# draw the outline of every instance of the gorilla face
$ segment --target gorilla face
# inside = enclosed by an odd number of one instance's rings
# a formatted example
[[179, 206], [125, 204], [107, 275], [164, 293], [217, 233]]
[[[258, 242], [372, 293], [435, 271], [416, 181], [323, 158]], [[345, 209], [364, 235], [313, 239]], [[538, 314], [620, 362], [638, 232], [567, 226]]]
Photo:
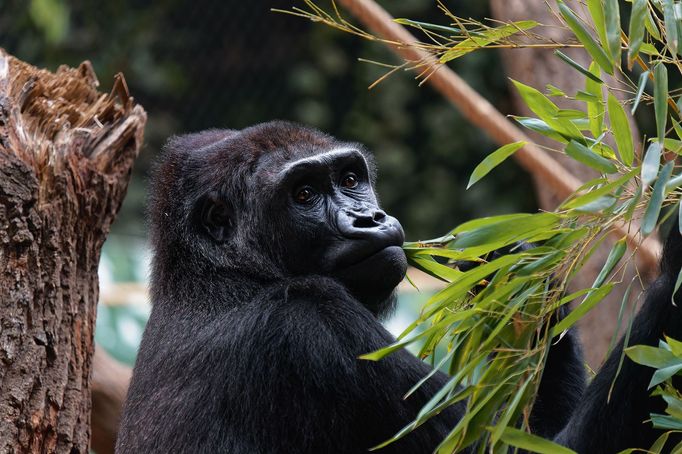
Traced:
[[287, 233], [285, 241], [304, 253], [284, 256], [286, 266], [294, 275], [323, 274], [339, 279], [360, 301], [376, 313], [380, 312], [395, 287], [404, 277], [406, 269], [406, 259], [401, 247], [404, 240], [403, 230], [398, 220], [388, 215], [379, 207], [373, 189], [367, 162], [363, 154], [356, 149], [344, 147], [328, 150], [287, 163], [280, 172], [280, 190], [286, 197], [287, 223], [283, 230]]
[[[317, 131], [278, 121], [235, 133], [195, 158], [208, 163], [196, 165], [198, 174], [205, 175], [207, 169], [225, 168], [218, 186], [209, 184], [217, 177], [206, 178], [207, 184], [194, 187], [202, 192], [200, 214], [201, 232], [209, 234], [209, 240], [218, 246], [220, 254], [236, 258], [233, 268], [249, 267], [244, 250], [263, 250], [284, 276], [321, 275], [337, 279], [361, 302], [377, 316], [390, 306], [392, 292], [405, 275], [407, 264], [401, 246], [404, 240], [403, 229], [398, 221], [380, 209], [373, 188], [373, 169], [370, 156], [362, 152], [360, 146], [341, 143]], [[251, 156], [248, 161], [236, 162], [230, 161], [235, 156]]]

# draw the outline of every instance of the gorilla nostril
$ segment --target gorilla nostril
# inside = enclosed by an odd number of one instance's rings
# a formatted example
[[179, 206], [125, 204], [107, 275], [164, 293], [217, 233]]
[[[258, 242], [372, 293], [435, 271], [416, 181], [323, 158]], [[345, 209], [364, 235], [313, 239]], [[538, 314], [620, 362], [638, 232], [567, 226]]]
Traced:
[[380, 226], [384, 221], [387, 216], [386, 213], [380, 210], [375, 211], [367, 211], [360, 213], [354, 213], [354, 219], [352, 225], [356, 228], [371, 228]]
[[353, 222], [353, 227], [358, 228], [368, 228], [375, 227], [377, 224], [372, 217], [364, 215], [358, 215]]

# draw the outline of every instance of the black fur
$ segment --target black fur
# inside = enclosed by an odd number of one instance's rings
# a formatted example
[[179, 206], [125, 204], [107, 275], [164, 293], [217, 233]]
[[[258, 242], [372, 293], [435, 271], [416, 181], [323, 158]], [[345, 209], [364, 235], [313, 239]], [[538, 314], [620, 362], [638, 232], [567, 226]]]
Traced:
[[[283, 122], [270, 122], [240, 131], [212, 130], [171, 139], [154, 176], [149, 214], [154, 254], [151, 289], [153, 308], [140, 349], [122, 419], [117, 446], [117, 453], [360, 453], [389, 438], [413, 419], [420, 408], [449, 378], [440, 372], [405, 401], [401, 396], [431, 369], [406, 351], [400, 351], [378, 362], [362, 361], [357, 356], [390, 344], [394, 340], [378, 320], [390, 310], [394, 288], [405, 274], [405, 257], [398, 246], [404, 238], [398, 222], [381, 211], [373, 191], [375, 172], [372, 157], [357, 144], [342, 143], [318, 131]], [[620, 352], [616, 350], [586, 392], [581, 353], [574, 333], [570, 332], [551, 349], [531, 420], [533, 431], [585, 453], [610, 453], [631, 446], [646, 447], [657, 435], [641, 423], [657, 404], [647, 396], [646, 387], [653, 371], [626, 361], [609, 404], [606, 398]], [[679, 265], [680, 237], [678, 233], [669, 241], [663, 275], [654, 286], [632, 332], [632, 343], [655, 344], [663, 333], [680, 335], [679, 311], [670, 304], [670, 293]], [[463, 405], [452, 406], [411, 434], [380, 451], [388, 453], [430, 453], [463, 416]], [[356, 177], [357, 187], [344, 186], [349, 171]], [[299, 201], [307, 194], [299, 189], [313, 188], [313, 201]]]

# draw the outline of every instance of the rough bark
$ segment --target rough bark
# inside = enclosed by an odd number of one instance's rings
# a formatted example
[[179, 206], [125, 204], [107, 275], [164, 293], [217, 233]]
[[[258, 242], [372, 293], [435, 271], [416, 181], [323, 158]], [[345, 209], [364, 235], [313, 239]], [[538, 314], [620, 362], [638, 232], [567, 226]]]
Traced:
[[[550, 49], [533, 48], [503, 50], [502, 55], [507, 75], [528, 85], [541, 89], [550, 83], [570, 94], [585, 89], [585, 78], [556, 57]], [[623, 279], [624, 284], [613, 290], [611, 294], [580, 322], [580, 333], [587, 362], [593, 369], [598, 367], [604, 358], [613, 335], [617, 328], [617, 317], [627, 284], [635, 277], [635, 265], [630, 263]], [[544, 0], [491, 0], [492, 16], [499, 21], [514, 21], [532, 19], [546, 25], [557, 24], [556, 17]], [[589, 288], [602, 267], [613, 244], [613, 239], [608, 239], [596, 252], [573, 282], [574, 289]], [[562, 200], [538, 179], [534, 179], [540, 208], [552, 211]], [[575, 161], [562, 156], [557, 156], [563, 166], [583, 182], [598, 176], [594, 171]], [[541, 33], [554, 39], [558, 42], [567, 42], [574, 37], [565, 28], [545, 27]], [[589, 56], [582, 48], [561, 49], [576, 61], [587, 67], [590, 62]], [[522, 101], [513, 89], [515, 114], [534, 116]], [[641, 289], [640, 280], [635, 280], [626, 314], [636, 302]], [[584, 104], [569, 100], [552, 98], [562, 108], [582, 108]], [[539, 134], [530, 134], [536, 143], [555, 148], [557, 143]], [[655, 275], [656, 270], [643, 267], [645, 281]], [[637, 144], [639, 135], [634, 121], [629, 119]], [[609, 85], [618, 85], [618, 80], [608, 79]], [[571, 6], [581, 10], [574, 1]]]
[[146, 116], [142, 108], [134, 105], [121, 76], [117, 76], [112, 94], [97, 92], [98, 81], [87, 61], [75, 69], [61, 66], [55, 73], [35, 68], [8, 55], [0, 49], [0, 453], [51, 452], [87, 453], [90, 434], [90, 386], [94, 325], [98, 295], [97, 271], [101, 247], [123, 199], [134, 160], [140, 148]]

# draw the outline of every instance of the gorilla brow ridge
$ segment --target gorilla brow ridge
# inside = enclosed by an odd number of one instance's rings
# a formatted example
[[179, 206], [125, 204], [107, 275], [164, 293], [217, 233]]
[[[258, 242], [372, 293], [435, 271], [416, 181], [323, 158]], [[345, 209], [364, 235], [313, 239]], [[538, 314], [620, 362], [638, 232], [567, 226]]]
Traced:
[[327, 159], [345, 155], [354, 152], [361, 156], [366, 168], [369, 170], [369, 164], [364, 154], [359, 149], [348, 147], [342, 147], [338, 148], [335, 148], [326, 152], [315, 155], [302, 158], [296, 160], [285, 164], [279, 174], [284, 174], [288, 172], [293, 168], [304, 163], [322, 163]]

